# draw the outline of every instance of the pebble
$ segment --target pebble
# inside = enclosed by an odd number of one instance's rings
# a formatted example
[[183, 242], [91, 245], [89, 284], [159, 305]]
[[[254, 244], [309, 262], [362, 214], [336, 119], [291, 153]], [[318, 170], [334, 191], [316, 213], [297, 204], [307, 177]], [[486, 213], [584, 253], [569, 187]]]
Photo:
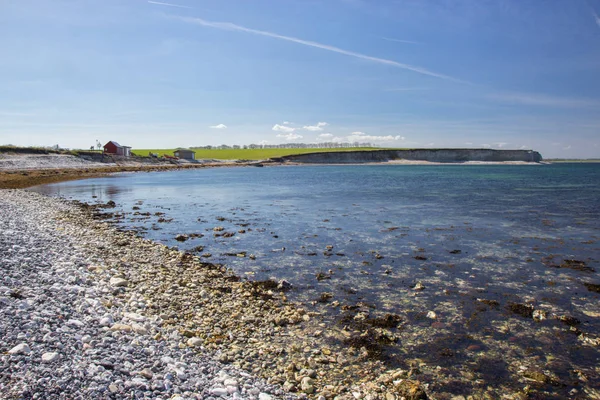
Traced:
[[59, 353], [55, 352], [47, 352], [49, 353], [44, 353], [41, 357], [43, 362], [47, 362], [49, 363], [54, 361], [60, 357]]
[[23, 354], [28, 354], [32, 351], [31, 350], [27, 343], [22, 343], [15, 346], [7, 352], [12, 355]]
[[124, 287], [128, 286], [129, 281], [125, 279], [120, 277], [113, 277], [111, 278], [110, 279], [110, 285], [114, 287]]

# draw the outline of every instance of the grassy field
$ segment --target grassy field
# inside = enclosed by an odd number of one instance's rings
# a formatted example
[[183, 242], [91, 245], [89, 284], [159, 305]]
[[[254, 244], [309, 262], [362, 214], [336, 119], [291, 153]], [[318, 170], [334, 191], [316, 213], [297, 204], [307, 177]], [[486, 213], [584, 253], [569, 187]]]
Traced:
[[[228, 149], [220, 150], [214, 149], [210, 150], [200, 149], [193, 149], [196, 153], [196, 159], [208, 159], [229, 160], [233, 159], [254, 160], [260, 160], [288, 155], [321, 152], [355, 151], [362, 150], [384, 150], [381, 148], [334, 148], [330, 149], [300, 148], [274, 148], [272, 149]], [[132, 153], [139, 156], [147, 156], [151, 153], [156, 153], [160, 156], [165, 155], [173, 156], [174, 149], [133, 149]]]

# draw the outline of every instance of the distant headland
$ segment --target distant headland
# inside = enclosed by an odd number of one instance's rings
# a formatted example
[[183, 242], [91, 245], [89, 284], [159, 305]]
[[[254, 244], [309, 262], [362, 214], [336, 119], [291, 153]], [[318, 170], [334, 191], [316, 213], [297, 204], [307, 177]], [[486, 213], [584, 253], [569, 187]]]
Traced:
[[338, 164], [353, 163], [375, 163], [388, 162], [397, 160], [420, 161], [439, 163], [489, 162], [519, 162], [538, 163], [542, 161], [542, 157], [539, 152], [531, 150], [505, 150], [483, 149], [408, 149], [404, 150], [381, 150], [330, 152], [318, 152], [303, 154], [288, 155], [272, 160], [277, 161], [299, 163], [334, 163]]

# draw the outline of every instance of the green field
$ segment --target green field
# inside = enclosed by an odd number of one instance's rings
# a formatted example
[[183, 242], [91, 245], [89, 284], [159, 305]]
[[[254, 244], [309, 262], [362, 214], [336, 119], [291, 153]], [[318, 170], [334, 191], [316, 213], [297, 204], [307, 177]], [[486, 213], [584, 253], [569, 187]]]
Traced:
[[[289, 155], [322, 152], [356, 151], [365, 150], [383, 150], [383, 148], [273, 148], [271, 149], [222, 149], [224, 150], [214, 149], [209, 150], [203, 149], [193, 149], [196, 153], [196, 159], [208, 159], [229, 160], [233, 159], [248, 160], [262, 160], [274, 157], [279, 157]], [[132, 153], [139, 156], [147, 156], [152, 152], [160, 156], [165, 155], [173, 156], [173, 152], [177, 149], [133, 149]]]

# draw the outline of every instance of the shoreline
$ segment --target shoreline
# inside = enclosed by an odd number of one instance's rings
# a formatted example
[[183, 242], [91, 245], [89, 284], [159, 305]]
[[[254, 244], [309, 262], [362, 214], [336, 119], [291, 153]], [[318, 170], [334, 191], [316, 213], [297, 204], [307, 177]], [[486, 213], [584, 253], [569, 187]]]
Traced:
[[17, 165], [13, 168], [0, 168], [0, 189], [21, 189], [40, 185], [64, 182], [74, 180], [78, 180], [102, 177], [125, 172], [158, 172], [204, 168], [229, 167], [250, 167], [259, 164], [267, 166], [316, 166], [339, 165], [454, 165], [472, 166], [493, 165], [545, 165], [551, 163], [513, 162], [509, 161], [505, 162], [466, 162], [446, 163], [409, 160], [392, 160], [384, 162], [310, 164], [312, 163], [288, 162], [244, 161], [233, 161], [172, 164], [157, 164], [127, 163], [119, 165], [111, 164], [89, 163], [89, 165], [61, 166], [54, 168], [48, 168], [39, 164], [25, 167]]
[[[117, 229], [109, 224], [95, 219], [90, 207], [21, 190], [0, 190], [0, 208], [5, 210], [2, 222], [5, 226], [0, 237], [5, 244], [35, 239], [40, 248], [63, 242], [69, 243], [65, 248], [51, 251], [42, 274], [33, 267], [23, 268], [32, 258], [28, 251], [14, 255], [4, 272], [10, 284], [3, 286], [0, 299], [6, 308], [2, 315], [2, 326], [10, 326], [20, 317], [54, 315], [43, 327], [26, 325], [25, 334], [4, 336], [0, 350], [4, 373], [0, 386], [18, 397], [26, 393], [51, 390], [45, 384], [35, 383], [41, 378], [32, 363], [39, 364], [40, 357], [52, 358], [50, 364], [65, 369], [77, 359], [96, 372], [101, 363], [92, 360], [107, 340], [135, 343], [142, 347], [163, 347], [179, 351], [180, 362], [189, 366], [198, 357], [208, 357], [230, 376], [245, 376], [267, 392], [261, 399], [277, 396], [293, 398], [283, 393], [295, 392], [311, 398], [350, 398], [350, 392], [375, 393], [385, 388], [391, 395], [400, 396], [414, 390], [424, 393], [418, 382], [407, 378], [395, 386], [392, 376], [408, 378], [407, 371], [387, 371], [384, 365], [358, 349], [331, 342], [317, 314], [286, 300], [286, 283], [242, 281], [223, 266], [204, 263], [199, 258]], [[144, 373], [134, 358], [125, 376], [93, 386], [94, 396], [104, 395], [114, 390], [128, 393], [136, 386], [174, 394], [171, 390], [147, 377], [157, 373]], [[58, 286], [77, 285], [76, 296], [64, 302], [58, 309], [72, 311], [35, 311], [46, 307], [46, 303], [32, 293], [52, 291], [57, 286], [56, 279], [67, 279]], [[204, 398], [212, 389], [229, 390], [214, 382], [197, 393], [184, 385], [192, 398]], [[69, 335], [76, 354], [73, 358], [54, 342], [68, 341]], [[25, 227], [27, 237], [19, 237], [17, 226]], [[86, 334], [73, 336], [71, 330], [85, 329]], [[168, 361], [155, 369], [174, 368]], [[79, 309], [89, 309], [88, 315], [76, 315]], [[42, 362], [43, 375], [48, 373], [47, 362]], [[22, 322], [4, 331], [19, 329]], [[27, 351], [20, 349], [25, 344]]]
[[[14, 211], [4, 214], [2, 222], [16, 227], [28, 221], [30, 235], [43, 243], [62, 237], [69, 238], [69, 245], [56, 250], [61, 257], [68, 257], [71, 252], [86, 255], [70, 267], [49, 265], [56, 275], [73, 275], [89, 290], [100, 294], [101, 304], [94, 303], [96, 316], [90, 319], [91, 326], [98, 323], [109, 314], [113, 321], [89, 333], [90, 341], [74, 338], [78, 358], [96, 351], [95, 345], [109, 339], [143, 343], [142, 347], [165, 347], [175, 351], [186, 372], [199, 356], [222, 363], [216, 369], [227, 369], [228, 376], [244, 377], [258, 385], [253, 379], [266, 379], [264, 385], [271, 385], [263, 396], [292, 396], [282, 394], [289, 391], [310, 398], [342, 399], [361, 398], [412, 398], [425, 398], [429, 383], [437, 383], [435, 364], [426, 364], [417, 359], [405, 360], [402, 369], [388, 369], [373, 353], [372, 343], [364, 340], [371, 337], [384, 339], [388, 332], [386, 328], [357, 331], [350, 320], [347, 327], [324, 323], [319, 314], [306, 311], [301, 304], [288, 302], [283, 286], [274, 281], [254, 282], [243, 281], [224, 266], [203, 263], [202, 259], [138, 237], [132, 232], [122, 232], [114, 226], [99, 220], [100, 209], [86, 204], [51, 198], [21, 190], [0, 190], [0, 211], [7, 205]], [[132, 390], [135, 385], [152, 388], [154, 382], [140, 373], [144, 368], [136, 368], [130, 375], [117, 380], [119, 390]], [[15, 310], [23, 306], [35, 309], [38, 304], [24, 305], [21, 300], [28, 301], [28, 290], [3, 292], [2, 302]], [[497, 395], [503, 388], [491, 388], [484, 385], [470, 392], [476, 398]], [[199, 398], [229, 389], [212, 376], [209, 387], [217, 392], [200, 392]], [[20, 343], [18, 335], [13, 335], [0, 352], [10, 351]], [[4, 364], [25, 363], [17, 357], [5, 355]], [[164, 376], [174, 363], [167, 362], [156, 367]], [[30, 345], [38, 360], [44, 344]], [[15, 234], [2, 231], [7, 243], [15, 243]], [[75, 299], [74, 308], [95, 298], [87, 297]], [[16, 259], [16, 263], [27, 265], [28, 251]], [[238, 390], [253, 390], [253, 386], [238, 385]], [[43, 290], [49, 290], [45, 282], [38, 282]], [[23, 299], [12, 297], [14, 293], [27, 296]], [[62, 360], [72, 362], [64, 354]], [[37, 232], [37, 223], [44, 228]], [[184, 386], [185, 380], [175, 381]], [[118, 279], [127, 280], [123, 286]], [[57, 255], [50, 253], [50, 261]]]

